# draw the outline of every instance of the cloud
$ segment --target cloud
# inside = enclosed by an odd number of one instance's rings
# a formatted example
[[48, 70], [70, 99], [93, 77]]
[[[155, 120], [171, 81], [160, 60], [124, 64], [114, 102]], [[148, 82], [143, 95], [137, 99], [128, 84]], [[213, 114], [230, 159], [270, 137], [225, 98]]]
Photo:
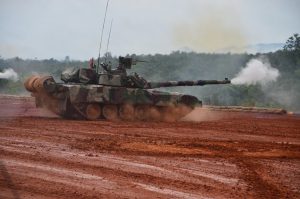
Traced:
[[[239, 45], [245, 43], [270, 42], [283, 42], [293, 33], [299, 31], [299, 13], [296, 9], [300, 2], [296, 0], [285, 1], [281, 0], [267, 0], [262, 2], [257, 0], [250, 1], [242, 0], [218, 0], [214, 1], [206, 0], [189, 0], [185, 1], [179, 0], [111, 0], [107, 20], [114, 18], [114, 22], [110, 48], [114, 55], [125, 55], [129, 53], [143, 54], [154, 53], [168, 53], [188, 45], [197, 50], [206, 50], [210, 51], [230, 45]], [[77, 0], [29, 0], [25, 1], [13, 0], [0, 0], [0, 43], [9, 46], [13, 46], [17, 51], [17, 55], [12, 51], [5, 51], [5, 47], [0, 49], [0, 54], [8, 57], [21, 56], [25, 58], [31, 58], [35, 57], [42, 58], [62, 58], [68, 55], [72, 58], [87, 59], [91, 56], [97, 56], [100, 37], [100, 31], [105, 8], [106, 0], [91, 0], [87, 1]], [[105, 30], [104, 41], [106, 42], [109, 27]], [[176, 33], [174, 40], [174, 28]]]

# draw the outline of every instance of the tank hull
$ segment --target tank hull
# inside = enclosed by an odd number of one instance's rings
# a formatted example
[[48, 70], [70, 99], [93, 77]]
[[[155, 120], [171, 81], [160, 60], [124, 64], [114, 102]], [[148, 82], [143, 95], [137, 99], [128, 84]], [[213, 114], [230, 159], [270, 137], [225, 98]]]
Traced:
[[32, 77], [36, 79], [30, 79], [25, 82], [25, 86], [28, 91], [32, 92], [32, 96], [36, 98], [36, 106], [46, 108], [59, 115], [66, 118], [83, 118], [91, 120], [104, 119], [112, 120], [116, 119], [129, 120], [127, 119], [150, 120], [177, 120], [183, 117], [190, 112], [197, 106], [201, 106], [201, 102], [196, 97], [189, 95], [185, 95], [177, 93], [164, 92], [152, 89], [131, 88], [93, 84], [70, 83], [66, 84], [56, 83], [52, 77], [39, 77], [41, 78]]

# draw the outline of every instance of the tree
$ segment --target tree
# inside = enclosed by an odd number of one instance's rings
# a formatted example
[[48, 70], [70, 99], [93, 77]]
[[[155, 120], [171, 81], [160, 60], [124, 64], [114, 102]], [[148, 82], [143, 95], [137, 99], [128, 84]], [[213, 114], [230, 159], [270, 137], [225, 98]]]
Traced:
[[70, 57], [68, 56], [66, 56], [64, 60], [64, 62], [69, 63], [70, 61]]
[[299, 34], [295, 34], [289, 38], [286, 42], [284, 48], [284, 50], [289, 51], [300, 51], [300, 38]]

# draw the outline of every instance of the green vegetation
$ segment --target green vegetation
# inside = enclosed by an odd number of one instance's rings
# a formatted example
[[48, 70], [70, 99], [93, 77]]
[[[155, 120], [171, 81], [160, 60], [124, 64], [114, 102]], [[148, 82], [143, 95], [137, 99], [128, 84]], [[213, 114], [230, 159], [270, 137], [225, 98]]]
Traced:
[[[132, 55], [138, 59], [148, 61], [145, 63], [139, 63], [127, 72], [137, 72], [148, 80], [162, 81], [173, 80], [223, 79], [226, 77], [233, 78], [250, 59], [262, 56], [268, 58], [272, 66], [280, 71], [280, 76], [277, 82], [265, 86], [257, 85], [246, 86], [226, 85], [216, 85], [200, 87], [192, 87], [162, 88], [162, 90], [181, 92], [198, 96], [205, 104], [220, 105], [266, 106], [269, 107], [281, 107], [300, 112], [300, 50], [299, 46], [300, 42], [300, 37], [296, 34], [286, 42], [284, 49], [273, 53], [259, 54], [210, 54], [190, 52], [181, 52], [177, 51], [167, 55], [156, 54], [154, 55]], [[36, 73], [53, 75], [58, 82], [60, 79], [60, 74], [64, 69], [72, 66], [79, 67], [88, 67], [88, 61], [73, 61], [68, 58], [63, 61], [59, 61], [54, 59], [42, 60], [24, 60], [17, 57], [12, 59], [0, 59], [0, 71], [6, 68], [13, 68], [20, 76], [20, 80], [16, 82], [5, 80], [0, 80], [0, 93], [15, 94], [28, 94], [24, 89], [22, 83], [26, 77]], [[111, 58], [113, 65], [117, 64], [117, 58]]]

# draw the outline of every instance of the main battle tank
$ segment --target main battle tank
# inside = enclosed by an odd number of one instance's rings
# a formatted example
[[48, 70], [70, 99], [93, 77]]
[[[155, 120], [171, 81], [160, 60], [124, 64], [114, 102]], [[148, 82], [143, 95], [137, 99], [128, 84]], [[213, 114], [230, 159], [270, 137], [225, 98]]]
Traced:
[[111, 64], [99, 64], [102, 68], [101, 72], [92, 62], [91, 68], [72, 69], [68, 69], [61, 74], [61, 80], [65, 83], [57, 83], [52, 76], [33, 76], [27, 79], [24, 84], [25, 88], [35, 97], [37, 107], [44, 107], [61, 116], [67, 118], [84, 118], [90, 120], [96, 120], [100, 118], [111, 120], [121, 119], [124, 120], [131, 120], [135, 119], [142, 120], [177, 120], [189, 113], [197, 106], [202, 106], [202, 102], [194, 96], [176, 93], [166, 92], [155, 90], [155, 88], [165, 87], [186, 86], [201, 86], [209, 84], [228, 84], [231, 82], [226, 77], [224, 81], [211, 80], [183, 81], [151, 82], [147, 81], [136, 73], [128, 75], [126, 70], [131, 68], [136, 62], [131, 58], [123, 57], [119, 57], [119, 64], [117, 68], [111, 70]]

